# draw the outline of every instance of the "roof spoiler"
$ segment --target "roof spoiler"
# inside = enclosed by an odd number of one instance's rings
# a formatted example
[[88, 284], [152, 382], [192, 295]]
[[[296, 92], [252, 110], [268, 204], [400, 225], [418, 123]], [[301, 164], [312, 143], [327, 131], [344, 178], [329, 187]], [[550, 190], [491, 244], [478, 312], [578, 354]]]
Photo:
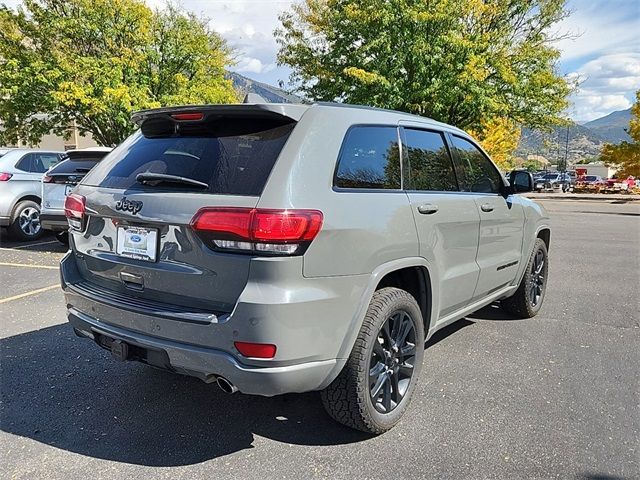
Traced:
[[193, 113], [194, 114], [201, 113], [207, 117], [218, 115], [222, 117], [247, 116], [269, 118], [280, 117], [284, 117], [293, 121], [298, 122], [309, 106], [307, 105], [291, 104], [247, 103], [241, 104], [201, 105], [178, 106], [144, 110], [133, 113], [131, 117], [132, 122], [140, 127], [142, 123], [150, 118], [165, 118], [172, 121], [172, 115]]

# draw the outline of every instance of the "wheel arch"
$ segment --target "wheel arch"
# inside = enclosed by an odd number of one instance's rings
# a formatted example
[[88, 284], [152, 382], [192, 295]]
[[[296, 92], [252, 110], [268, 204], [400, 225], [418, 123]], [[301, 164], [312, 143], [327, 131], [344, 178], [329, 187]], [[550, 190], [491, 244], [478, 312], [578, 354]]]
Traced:
[[374, 270], [371, 274], [357, 310], [351, 321], [352, 328], [349, 329], [350, 335], [344, 340], [339, 353], [339, 358], [348, 358], [352, 349], [374, 293], [381, 288], [392, 286], [405, 289], [414, 296], [422, 312], [425, 329], [425, 335], [427, 335], [432, 322], [436, 317], [438, 292], [437, 273], [434, 266], [430, 265], [424, 257], [408, 257], [385, 263]]
[[538, 229], [536, 236], [536, 238], [539, 238], [543, 240], [546, 246], [548, 252], [550, 248], [550, 238], [551, 232], [549, 227], [545, 226]]
[[428, 269], [423, 265], [417, 265], [398, 269], [388, 273], [381, 278], [376, 286], [375, 291], [379, 290], [386, 287], [395, 287], [406, 291], [414, 297], [422, 313], [425, 332], [429, 330], [431, 319], [432, 292], [431, 283], [431, 277]]
[[535, 236], [529, 237], [527, 238], [531, 238], [530, 242], [526, 248], [526, 250], [523, 249], [523, 254], [526, 253], [522, 258], [521, 265], [513, 285], [519, 285], [521, 282], [525, 274], [528, 261], [532, 254], [535, 244], [535, 240], [542, 239], [546, 246], [549, 252], [551, 231], [549, 224], [542, 224], [537, 227], [535, 231]]
[[15, 217], [17, 210], [17, 208], [20, 203], [24, 201], [32, 201], [41, 206], [41, 200], [39, 196], [32, 194], [28, 194], [30, 195], [25, 195], [16, 200], [11, 209], [11, 215], [10, 220], [11, 224], [15, 219]]

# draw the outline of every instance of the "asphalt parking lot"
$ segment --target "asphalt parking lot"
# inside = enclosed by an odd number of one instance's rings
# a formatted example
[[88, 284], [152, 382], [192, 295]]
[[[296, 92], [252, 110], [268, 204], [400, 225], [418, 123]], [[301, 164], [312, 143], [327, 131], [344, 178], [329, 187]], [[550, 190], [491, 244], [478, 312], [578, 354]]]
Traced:
[[0, 478], [15, 479], [62, 478], [258, 478], [416, 478], [503, 479], [526, 478], [596, 479], [640, 479], [640, 203], [541, 200], [553, 217], [548, 294], [540, 316], [529, 320], [512, 320], [491, 306], [441, 332], [428, 343], [421, 380], [409, 411], [399, 426], [383, 436], [371, 437], [337, 425], [326, 416], [315, 393], [267, 398], [225, 394], [215, 386], [132, 363], [117, 363], [87, 340], [76, 337], [65, 322], [64, 301], [58, 285], [57, 264], [65, 249], [48, 237], [28, 246], [3, 240], [0, 249]]

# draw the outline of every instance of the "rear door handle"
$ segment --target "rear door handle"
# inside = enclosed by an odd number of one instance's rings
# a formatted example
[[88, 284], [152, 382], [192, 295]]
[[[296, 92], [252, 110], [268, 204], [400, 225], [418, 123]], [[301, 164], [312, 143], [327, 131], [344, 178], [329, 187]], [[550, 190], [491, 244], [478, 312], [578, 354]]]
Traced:
[[437, 205], [431, 204], [426, 204], [418, 206], [418, 212], [421, 214], [433, 214], [437, 212], [439, 208]]
[[494, 208], [491, 204], [482, 204], [481, 207], [480, 207], [483, 212], [491, 212], [495, 209]]

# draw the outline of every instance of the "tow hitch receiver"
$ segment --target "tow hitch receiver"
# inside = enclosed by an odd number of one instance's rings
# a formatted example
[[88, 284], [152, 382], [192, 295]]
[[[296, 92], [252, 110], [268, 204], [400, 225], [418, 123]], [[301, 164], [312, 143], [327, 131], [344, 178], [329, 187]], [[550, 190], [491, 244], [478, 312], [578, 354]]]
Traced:
[[114, 340], [111, 344], [111, 353], [114, 358], [119, 361], [127, 361], [129, 354], [129, 346], [124, 342], [120, 340]]

